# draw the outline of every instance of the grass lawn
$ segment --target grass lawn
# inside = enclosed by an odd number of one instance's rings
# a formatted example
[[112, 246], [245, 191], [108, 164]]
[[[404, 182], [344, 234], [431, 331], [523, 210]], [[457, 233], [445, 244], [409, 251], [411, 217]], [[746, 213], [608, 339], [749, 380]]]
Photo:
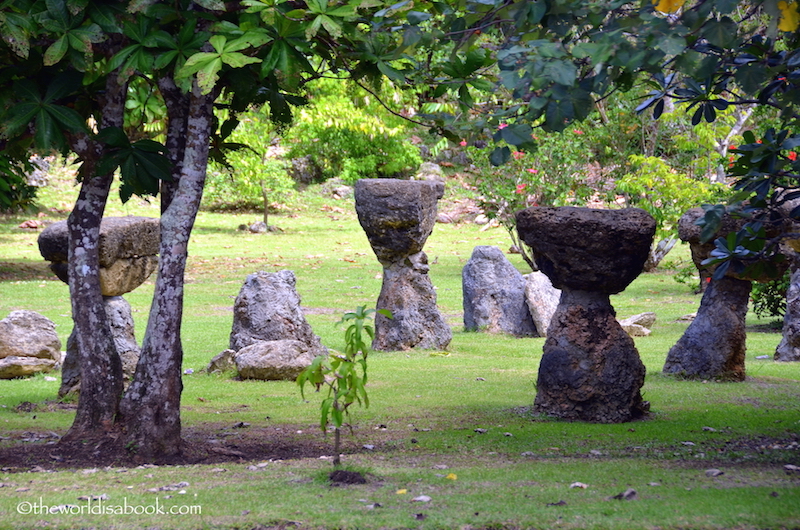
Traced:
[[[460, 271], [476, 245], [510, 246], [502, 228], [437, 224], [426, 246], [440, 309], [455, 332], [447, 352], [378, 352], [370, 357], [370, 408], [353, 411], [353, 431], [345, 434], [344, 465], [367, 475], [367, 484], [332, 487], [326, 477], [332, 463], [322, 456], [333, 441], [319, 433], [317, 394], [304, 403], [294, 382], [236, 382], [230, 374], [206, 375], [200, 370], [229, 343], [233, 300], [248, 273], [293, 269], [308, 320], [327, 347], [344, 348], [342, 328], [336, 324], [342, 313], [359, 305], [373, 306], [381, 288], [380, 268], [356, 219], [352, 201], [325, 200], [312, 188], [294, 211], [270, 217], [284, 231], [260, 236], [237, 229], [260, 218], [257, 214], [200, 213], [191, 241], [183, 332], [186, 368], [195, 372], [184, 377], [183, 424], [187, 439], [216, 439], [228, 447], [277, 441], [300, 447], [323, 447], [315, 457], [235, 459], [207, 464], [76, 469], [53, 466], [26, 467], [23, 462], [0, 461], [0, 528], [225, 529], [284, 528], [468, 528], [734, 529], [800, 528], [800, 473], [787, 474], [785, 464], [800, 465], [800, 364], [771, 361], [780, 333], [762, 331], [764, 322], [749, 316], [747, 380], [741, 383], [685, 381], [660, 374], [666, 355], [688, 324], [679, 317], [696, 311], [700, 297], [673, 280], [670, 269], [644, 275], [611, 301], [621, 317], [654, 310], [658, 319], [651, 336], [635, 339], [648, 373], [642, 393], [653, 409], [648, 420], [616, 425], [569, 423], [536, 416], [530, 410], [543, 340], [463, 332]], [[72, 326], [67, 288], [48, 271], [35, 245], [39, 232], [16, 228], [27, 216], [0, 217], [0, 319], [15, 309], [37, 310], [55, 322], [64, 345]], [[72, 422], [73, 409], [55, 401], [59, 381], [40, 376], [25, 380], [0, 381], [0, 447], [53, 444]], [[75, 191], [62, 182], [45, 192], [46, 222], [64, 218]], [[125, 297], [131, 303], [140, 340], [146, 323], [153, 280]], [[107, 215], [156, 215], [159, 207], [135, 200], [127, 205], [111, 204]], [[688, 259], [688, 247], [680, 246], [667, 260]], [[512, 262], [525, 272], [520, 256], [509, 255]]]

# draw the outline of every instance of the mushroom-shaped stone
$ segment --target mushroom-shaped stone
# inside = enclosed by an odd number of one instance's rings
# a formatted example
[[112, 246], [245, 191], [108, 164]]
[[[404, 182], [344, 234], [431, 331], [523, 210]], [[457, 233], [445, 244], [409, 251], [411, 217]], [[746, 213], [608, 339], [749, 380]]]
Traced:
[[421, 251], [435, 224], [438, 200], [443, 196], [444, 187], [442, 183], [429, 181], [410, 181], [394, 179], [363, 179], [356, 182], [355, 190], [356, 210], [361, 225], [380, 263], [386, 265], [396, 262]]
[[383, 284], [376, 308], [388, 310], [392, 318], [377, 313], [375, 320], [375, 334], [372, 349], [383, 351], [406, 350], [413, 348], [434, 349], [446, 348], [453, 334], [436, 307], [436, 294], [428, 274], [428, 260], [422, 249], [435, 224], [437, 214], [436, 205], [443, 192], [443, 184], [439, 182], [386, 179], [361, 179], [355, 186], [356, 209], [360, 223], [383, 269]]
[[536, 261], [555, 287], [562, 290], [559, 304], [549, 326], [540, 364], [534, 408], [539, 412], [566, 419], [605, 423], [625, 422], [643, 415], [650, 406], [642, 400], [640, 390], [644, 382], [645, 369], [632, 340], [619, 324], [609, 296], [622, 290], [640, 274], [649, 253], [656, 226], [655, 220], [642, 209], [606, 210], [567, 207], [555, 208], [534, 207], [520, 212], [516, 215], [519, 237], [533, 249]]
[[[775, 273], [783, 274], [785, 269], [769, 272], [765, 270], [758, 276], [736, 274], [731, 270], [721, 279], [707, 282], [696, 316], [677, 343], [669, 350], [662, 372], [690, 378], [743, 381], [745, 377], [746, 332], [745, 321], [753, 281], [768, 281]], [[724, 215], [720, 227], [709, 242], [701, 241], [701, 227], [696, 223], [706, 215], [702, 208], [694, 208], [687, 211], [679, 220], [679, 235], [682, 240], [689, 242], [693, 260], [702, 277], [710, 280], [716, 266], [702, 264], [715, 247], [713, 240], [741, 230], [747, 220]]]

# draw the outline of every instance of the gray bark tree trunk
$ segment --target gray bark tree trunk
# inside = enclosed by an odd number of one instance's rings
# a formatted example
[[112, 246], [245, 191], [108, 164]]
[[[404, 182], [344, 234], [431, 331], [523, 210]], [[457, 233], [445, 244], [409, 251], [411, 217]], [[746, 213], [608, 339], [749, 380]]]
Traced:
[[209, 148], [209, 133], [213, 118], [212, 109], [215, 94], [202, 95], [196, 85], [191, 95], [187, 119], [186, 140], [181, 173], [175, 192], [161, 217], [161, 237], [159, 270], [144, 343], [134, 379], [123, 399], [120, 408], [125, 421], [127, 446], [136, 451], [138, 457], [145, 460], [176, 456], [181, 452], [180, 398], [182, 389], [181, 370], [183, 354], [180, 334], [183, 308], [183, 287], [189, 237], [198, 211], [205, 179]]
[[[102, 146], [84, 136], [73, 140], [73, 148], [85, 159], [81, 170], [85, 176], [75, 206], [68, 219], [69, 245], [68, 273], [72, 312], [78, 348], [78, 358], [81, 374], [81, 390], [75, 420], [61, 441], [91, 440], [105, 437], [113, 430], [123, 386], [122, 365], [112, 336], [101, 293], [99, 274], [99, 240], [100, 224], [108, 198], [113, 175], [95, 175], [95, 166], [104, 152]], [[116, 75], [110, 75], [107, 80], [101, 127], [122, 126], [127, 85], [118, 83]]]

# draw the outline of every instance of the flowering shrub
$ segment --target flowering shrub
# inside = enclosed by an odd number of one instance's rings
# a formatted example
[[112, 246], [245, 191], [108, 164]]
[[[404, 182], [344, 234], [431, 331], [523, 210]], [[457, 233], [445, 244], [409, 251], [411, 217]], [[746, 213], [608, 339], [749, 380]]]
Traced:
[[[496, 219], [509, 233], [513, 242], [521, 251], [525, 251], [516, 236], [515, 213], [530, 206], [584, 205], [602, 186], [591, 181], [589, 164], [591, 160], [591, 154], [585, 143], [582, 129], [574, 129], [560, 133], [547, 134], [536, 130], [532, 137], [537, 147], [535, 152], [512, 151], [508, 161], [503, 166], [495, 167], [489, 163], [490, 148], [483, 149], [469, 148], [469, 154], [478, 169], [476, 185], [481, 195], [481, 206], [490, 219]], [[528, 256], [522, 255], [534, 267]], [[499, 129], [505, 128], [505, 124], [500, 124]]]

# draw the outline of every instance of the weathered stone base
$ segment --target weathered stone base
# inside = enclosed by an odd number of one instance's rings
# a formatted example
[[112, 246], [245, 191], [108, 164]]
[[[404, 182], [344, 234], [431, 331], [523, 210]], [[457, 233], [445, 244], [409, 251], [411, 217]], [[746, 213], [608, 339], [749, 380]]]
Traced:
[[645, 415], [650, 405], [642, 400], [640, 390], [644, 383], [645, 369], [634, 343], [617, 321], [607, 294], [563, 289], [559, 306], [550, 324], [539, 371], [535, 408], [537, 412], [565, 419], [601, 423], [618, 423], [632, 420]]
[[745, 361], [746, 341], [745, 318], [747, 311], [752, 282], [728, 277], [718, 280], [713, 280], [702, 297], [696, 317], [676, 344], [670, 349], [663, 369], [663, 373], [679, 375], [688, 378], [736, 381], [743, 381], [745, 377]]
[[[122, 363], [124, 383], [126, 388], [133, 378], [140, 355], [140, 349], [135, 338], [134, 322], [130, 305], [121, 295], [112, 297], [104, 297], [104, 304], [114, 342]], [[62, 368], [62, 379], [58, 394], [59, 397], [80, 392], [80, 382], [81, 374], [78, 359], [78, 350], [77, 340], [74, 329], [67, 342], [66, 354]]]
[[452, 338], [452, 332], [437, 309], [436, 302], [436, 292], [427, 273], [428, 269], [427, 258], [424, 252], [418, 252], [401, 262], [384, 268], [382, 289], [377, 302], [377, 309], [388, 309], [392, 315], [391, 319], [379, 314], [375, 318], [375, 335], [372, 345], [373, 349], [379, 351], [402, 351], [414, 348], [425, 349], [442, 349], [448, 346]]
[[785, 362], [800, 362], [800, 269], [797, 263], [797, 255], [793, 259], [790, 283], [786, 296], [787, 302], [782, 333], [783, 337], [775, 352], [774, 360]]

